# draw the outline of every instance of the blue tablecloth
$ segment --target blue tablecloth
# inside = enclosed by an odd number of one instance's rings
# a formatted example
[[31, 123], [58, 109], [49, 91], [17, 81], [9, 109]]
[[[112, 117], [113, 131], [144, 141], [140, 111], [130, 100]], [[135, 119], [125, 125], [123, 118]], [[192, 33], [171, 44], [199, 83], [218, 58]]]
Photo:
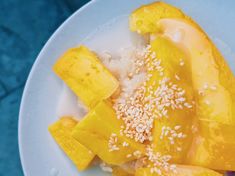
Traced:
[[0, 0], [0, 131], [0, 176], [19, 176], [23, 175], [20, 162], [18, 148], [18, 127], [17, 129], [19, 107], [23, 89], [31, 67], [37, 55], [45, 43], [51, 35], [64, 20], [72, 13], [84, 4], [90, 0]]

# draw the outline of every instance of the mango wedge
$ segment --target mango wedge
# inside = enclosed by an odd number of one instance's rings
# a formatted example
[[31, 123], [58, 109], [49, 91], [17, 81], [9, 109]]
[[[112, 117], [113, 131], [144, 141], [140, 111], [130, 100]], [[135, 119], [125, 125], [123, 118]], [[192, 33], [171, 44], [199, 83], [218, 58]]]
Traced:
[[[162, 37], [158, 37], [150, 43], [151, 47], [151, 51], [156, 53], [156, 57], [161, 61], [161, 67], [164, 68], [161, 76], [158, 70], [149, 71], [149, 74], [153, 75], [151, 79], [147, 83], [147, 87], [153, 86], [153, 82], [157, 82], [150, 91], [154, 91], [163, 86], [159, 82], [165, 77], [169, 78], [171, 83], [165, 85], [167, 86], [170, 92], [174, 92], [175, 95], [182, 95], [181, 99], [185, 99], [184, 103], [180, 103], [179, 108], [173, 107], [172, 109], [173, 104], [166, 107], [167, 113], [168, 111], [168, 116], [159, 118], [156, 119], [153, 131], [153, 141], [154, 147], [156, 152], [161, 152], [159, 153], [173, 156], [171, 162], [182, 163], [186, 156], [192, 141], [192, 124], [194, 120], [195, 110], [193, 103], [194, 98], [193, 95], [193, 90], [191, 86], [192, 82], [190, 74], [191, 72], [191, 67], [187, 57], [182, 50], [176, 45], [172, 42], [166, 38]], [[175, 89], [171, 88], [171, 84], [178, 85]], [[182, 67], [179, 62], [184, 62], [184, 66]], [[152, 64], [150, 60], [150, 68]], [[180, 91], [175, 90], [180, 88]], [[147, 91], [147, 97], [149, 91]], [[170, 93], [166, 93], [166, 94], [170, 95]]]
[[199, 123], [199, 129], [198, 136], [195, 140], [192, 146], [193, 146], [188, 156], [188, 163], [195, 165], [200, 165], [209, 168], [217, 170], [230, 170], [235, 171], [235, 134], [234, 132], [235, 126], [229, 125], [224, 124], [216, 122], [204, 120], [200, 120]]
[[[235, 124], [235, 77], [218, 50], [198, 25], [176, 8], [162, 2], [156, 2], [149, 5], [143, 6], [133, 12], [130, 18], [130, 30], [145, 34], [150, 34], [151, 38], [161, 35], [167, 37], [182, 48], [188, 53], [192, 67], [192, 77], [193, 87], [196, 94], [197, 104], [198, 109], [197, 114], [199, 119], [215, 120], [215, 121], [227, 124]], [[155, 16], [151, 14], [155, 12]]]
[[[174, 20], [168, 19], [162, 20], [159, 24], [161, 25], [163, 30], [167, 31], [165, 35], [171, 38], [173, 37], [172, 31], [173, 26], [177, 28], [182, 27], [184, 30], [184, 39], [178, 43], [184, 46], [189, 53], [191, 58], [193, 86], [196, 94], [197, 104], [197, 115], [199, 119], [206, 119], [223, 123], [228, 124], [235, 124], [235, 117], [233, 113], [233, 107], [235, 102], [233, 101], [234, 97], [233, 90], [227, 87], [225, 83], [223, 86], [223, 81], [227, 80], [227, 76], [221, 79], [220, 73], [225, 71], [222, 71], [230, 68], [226, 67], [220, 68], [220, 65], [217, 65], [216, 60], [214, 56], [211, 44], [204, 34], [199, 30], [186, 21], [182, 20]], [[235, 80], [233, 75], [234, 74], [230, 73], [229, 77], [233, 78]], [[231, 85], [235, 88], [235, 84]]]
[[[91, 150], [96, 154], [106, 163], [115, 165], [119, 165], [132, 160], [138, 158], [137, 154], [139, 155], [143, 154], [145, 149], [143, 145], [127, 138], [121, 135], [120, 134], [120, 129], [123, 124], [122, 120], [118, 120], [115, 112], [110, 103], [106, 101], [101, 101], [97, 106], [88, 113], [86, 117], [77, 125], [73, 131], [73, 137], [82, 144]], [[123, 146], [123, 142], [128, 143], [128, 146]]]
[[158, 25], [157, 27], [156, 22], [163, 18], [183, 18], [185, 17], [183, 13], [178, 9], [173, 7], [172, 6], [162, 2], [155, 2], [150, 4], [142, 6], [141, 7], [137, 9], [131, 14], [129, 23], [130, 29], [131, 31], [135, 31], [141, 34], [152, 33], [154, 33], [159, 30]]
[[84, 46], [79, 46], [81, 47], [69, 49], [56, 63], [53, 68], [55, 72], [74, 92], [83, 102], [86, 105], [90, 108], [94, 107], [98, 102], [102, 100], [110, 97], [115, 91], [118, 88], [119, 84], [117, 80], [102, 64], [96, 55]]
[[55, 123], [50, 126], [49, 130], [52, 136], [61, 148], [67, 155], [72, 161], [76, 166], [79, 171], [86, 169], [89, 165], [91, 161], [92, 161], [95, 155], [89, 150], [77, 141], [71, 136], [71, 132], [78, 122], [72, 118], [70, 117], [63, 117]]
[[176, 165], [176, 173], [171, 172], [173, 173], [160, 174], [162, 175], [155, 173], [151, 173], [151, 172], [150, 168], [143, 168], [137, 169], [135, 176], [163, 176], [161, 175], [168, 176], [221, 176], [223, 175], [219, 173], [209, 169], [201, 167], [194, 166], [180, 165]]

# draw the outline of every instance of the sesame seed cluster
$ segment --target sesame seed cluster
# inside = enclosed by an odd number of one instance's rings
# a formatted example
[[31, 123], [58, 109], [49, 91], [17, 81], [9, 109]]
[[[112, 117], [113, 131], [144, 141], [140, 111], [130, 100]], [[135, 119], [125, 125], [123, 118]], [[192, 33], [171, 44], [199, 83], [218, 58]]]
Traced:
[[[198, 90], [198, 95], [203, 96], [201, 97], [205, 96], [207, 91], [216, 91], [217, 90], [217, 86], [212, 84], [213, 85], [210, 85], [207, 83], [206, 82], [200, 90]], [[206, 105], [210, 105], [212, 103], [207, 99], [205, 99], [204, 102]]]
[[117, 134], [113, 133], [112, 133], [110, 137], [108, 142], [109, 152], [110, 152], [114, 151], [119, 150], [119, 147], [117, 146], [118, 140]]
[[[176, 140], [180, 140], [181, 139], [186, 138], [187, 135], [180, 131], [181, 127], [182, 126], [177, 125], [173, 128], [172, 128], [168, 126], [163, 126], [161, 132], [160, 138], [161, 140], [166, 139], [168, 140], [171, 145], [172, 145], [176, 144]], [[179, 153], [182, 150], [181, 147], [176, 147], [176, 149]]]
[[100, 168], [105, 172], [107, 172], [112, 173], [113, 171], [112, 167], [111, 167], [105, 163], [103, 162], [99, 164]]
[[158, 152], [154, 152], [153, 150], [153, 146], [148, 146], [146, 149], [146, 155], [149, 161], [151, 161], [153, 164], [153, 166], [149, 164], [147, 167], [149, 167], [151, 173], [156, 173], [160, 175], [163, 175], [165, 173], [174, 172], [175, 174], [176, 170], [176, 165], [172, 164], [169, 164], [171, 157], [170, 155], [162, 155], [162, 154]]
[[[143, 52], [137, 53], [136, 70], [135, 74], [138, 74], [141, 70], [147, 71], [146, 80], [130, 94], [126, 94], [124, 90], [119, 98], [115, 101], [114, 108], [117, 114], [117, 118], [123, 120], [125, 125], [121, 127], [120, 133], [141, 143], [152, 140], [152, 136], [151, 132], [153, 125], [154, 119], [159, 118], [168, 118], [168, 109], [176, 110], [174, 109], [192, 108], [192, 105], [186, 101], [185, 94], [185, 90], [172, 82], [170, 78], [164, 76], [164, 69], [161, 65], [161, 61], [156, 57], [156, 53], [151, 50], [151, 46], [149, 45], [141, 51]], [[160, 76], [163, 78], [158, 81], [153, 81], [149, 86], [148, 83], [153, 76], [152, 72], [154, 71], [158, 71]]]
[[[161, 60], [157, 58], [156, 53], [151, 50], [151, 46], [149, 45], [140, 51], [136, 52], [134, 72], [129, 73], [130, 80], [133, 75], [139, 74], [144, 72], [146, 75], [146, 79], [132, 92], [126, 92], [123, 89], [120, 95], [115, 101], [114, 106], [117, 116], [117, 118], [123, 120], [124, 124], [121, 127], [120, 134], [141, 143], [148, 143], [153, 140], [152, 131], [155, 119], [169, 118], [169, 110], [183, 109], [185, 108], [190, 109], [194, 106], [185, 99], [185, 90], [173, 82], [174, 79], [179, 82], [180, 78], [178, 75], [174, 75], [174, 78], [167, 77], [164, 73], [164, 69], [161, 63]], [[172, 156], [168, 155], [162, 155], [158, 152], [154, 152], [152, 145], [149, 145], [146, 149], [145, 156], [150, 163], [147, 167], [151, 167], [151, 171], [159, 174], [160, 175], [164, 172], [175, 171], [175, 165], [168, 164]], [[159, 140], [166, 138], [170, 141], [168, 142], [173, 145], [175, 141], [186, 137], [186, 133], [180, 132], [181, 126], [177, 125], [173, 128], [163, 125], [161, 135]], [[126, 156], [128, 158], [134, 156], [141, 156], [138, 150], [133, 153], [131, 153]], [[112, 145], [110, 147], [112, 151], [118, 148], [112, 143], [112, 134], [110, 137]], [[184, 61], [180, 59], [179, 65], [184, 67]], [[159, 78], [155, 80], [152, 76], [158, 74]], [[181, 151], [181, 147], [176, 147], [177, 151]], [[127, 144], [123, 144], [124, 147]]]

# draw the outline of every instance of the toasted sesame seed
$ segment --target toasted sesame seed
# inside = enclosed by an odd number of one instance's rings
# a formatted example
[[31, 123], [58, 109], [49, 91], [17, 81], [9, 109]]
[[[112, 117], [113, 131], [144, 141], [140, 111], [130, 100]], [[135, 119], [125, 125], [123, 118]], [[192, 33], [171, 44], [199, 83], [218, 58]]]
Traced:
[[193, 106], [190, 104], [186, 102], [185, 104], [184, 102], [184, 106], [188, 108], [192, 108]]
[[180, 78], [176, 73], [175, 76], [176, 80], [180, 80]]
[[211, 104], [209, 100], [206, 100], [204, 101], [206, 105], [210, 105]]
[[180, 66], [183, 66], [185, 64], [183, 59], [180, 59]]
[[126, 157], [128, 158], [132, 157], [132, 154], [127, 154]]
[[207, 83], [205, 83], [203, 87], [205, 90], [209, 88], [207, 87], [209, 87]]
[[198, 131], [198, 127], [196, 125], [192, 125], [191, 130], [192, 128], [192, 133], [196, 133]]
[[122, 145], [124, 146], [122, 147], [126, 147], [130, 145], [128, 143], [124, 141]]
[[137, 150], [137, 152], [136, 150], [133, 154], [133, 156], [137, 156], [135, 157], [139, 158], [141, 157], [141, 152]]
[[180, 129], [182, 127], [179, 125], [177, 125], [173, 128], [176, 130]]
[[108, 165], [105, 163], [103, 162], [99, 165], [100, 167], [104, 172], [108, 172], [112, 173], [113, 169]]
[[182, 148], [181, 147], [177, 147], [176, 150], [180, 152], [181, 150], [182, 152]]
[[217, 88], [217, 86], [215, 85], [213, 85], [211, 86], [210, 87], [211, 90], [216, 90]]

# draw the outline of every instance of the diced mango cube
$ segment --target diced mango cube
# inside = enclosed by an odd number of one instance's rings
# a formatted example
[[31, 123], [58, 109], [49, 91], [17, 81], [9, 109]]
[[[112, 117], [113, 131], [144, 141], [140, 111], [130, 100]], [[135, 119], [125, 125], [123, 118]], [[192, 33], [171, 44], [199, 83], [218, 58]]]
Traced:
[[116, 78], [109, 72], [107, 68], [104, 67], [96, 55], [84, 46], [79, 46], [81, 47], [69, 49], [56, 63], [53, 68], [55, 72], [74, 92], [84, 103], [86, 105], [90, 108], [94, 107], [101, 100], [109, 98], [116, 90], [118, 88], [119, 84]]
[[171, 172], [164, 174], [158, 174], [154, 172], [152, 174], [151, 169], [152, 168], [143, 168], [137, 169], [135, 176], [163, 176], [161, 175], [168, 176], [221, 176], [223, 175], [219, 173], [209, 169], [201, 167], [185, 165], [176, 165], [176, 172]]
[[[150, 43], [152, 52], [156, 53], [156, 57], [160, 61], [160, 67], [165, 68], [160, 71], [157, 69], [150, 70], [149, 74], [153, 75], [147, 83], [147, 87], [153, 86], [153, 89], [149, 90], [152, 91], [161, 90], [161, 96], [169, 97], [172, 96], [178, 96], [174, 99], [182, 99], [183, 103], [178, 103], [177, 108], [172, 106], [177, 104], [177, 102], [171, 104], [171, 98], [166, 98], [161, 101], [169, 104], [169, 106], [164, 106], [166, 111], [167, 111], [167, 115], [162, 117], [157, 117], [154, 127], [153, 132], [153, 142], [155, 150], [154, 151], [173, 156], [171, 162], [182, 163], [191, 144], [192, 136], [192, 125], [194, 120], [195, 114], [195, 109], [193, 104], [194, 98], [193, 88], [191, 87], [192, 83], [190, 72], [191, 74], [191, 67], [189, 62], [188, 57], [179, 47], [169, 40], [163, 37], [158, 37]], [[159, 82], [165, 78], [170, 79], [170, 81], [164, 85]], [[150, 61], [149, 67], [153, 67], [154, 61]], [[181, 67], [181, 62], [185, 64]], [[147, 88], [147, 91], [147, 97], [149, 92]], [[164, 91], [164, 90], [168, 89], [168, 92]], [[154, 81], [157, 84], [153, 84]]]
[[235, 135], [234, 131], [235, 127], [234, 125], [228, 125], [216, 122], [205, 120], [199, 120], [199, 127], [198, 136], [194, 141], [191, 151], [189, 153], [188, 157], [188, 161], [187, 163], [195, 165], [198, 165], [217, 170], [231, 170], [235, 171]]
[[95, 155], [88, 149], [77, 141], [71, 136], [71, 133], [73, 129], [77, 124], [78, 122], [72, 118], [70, 117], [63, 117], [55, 123], [50, 126], [49, 130], [52, 136], [61, 148], [67, 155], [72, 161], [80, 171], [85, 169], [88, 167], [90, 163], [93, 159]]
[[[124, 163], [128, 161], [136, 159], [139, 155], [143, 154], [145, 149], [143, 145], [121, 135], [120, 132], [121, 127], [123, 124], [122, 120], [117, 119], [116, 114], [110, 103], [106, 101], [101, 101], [97, 106], [88, 113], [81, 122], [77, 125], [73, 131], [73, 137], [96, 154], [106, 163], [115, 165], [119, 165]], [[128, 146], [123, 145], [124, 142], [128, 144]]]

